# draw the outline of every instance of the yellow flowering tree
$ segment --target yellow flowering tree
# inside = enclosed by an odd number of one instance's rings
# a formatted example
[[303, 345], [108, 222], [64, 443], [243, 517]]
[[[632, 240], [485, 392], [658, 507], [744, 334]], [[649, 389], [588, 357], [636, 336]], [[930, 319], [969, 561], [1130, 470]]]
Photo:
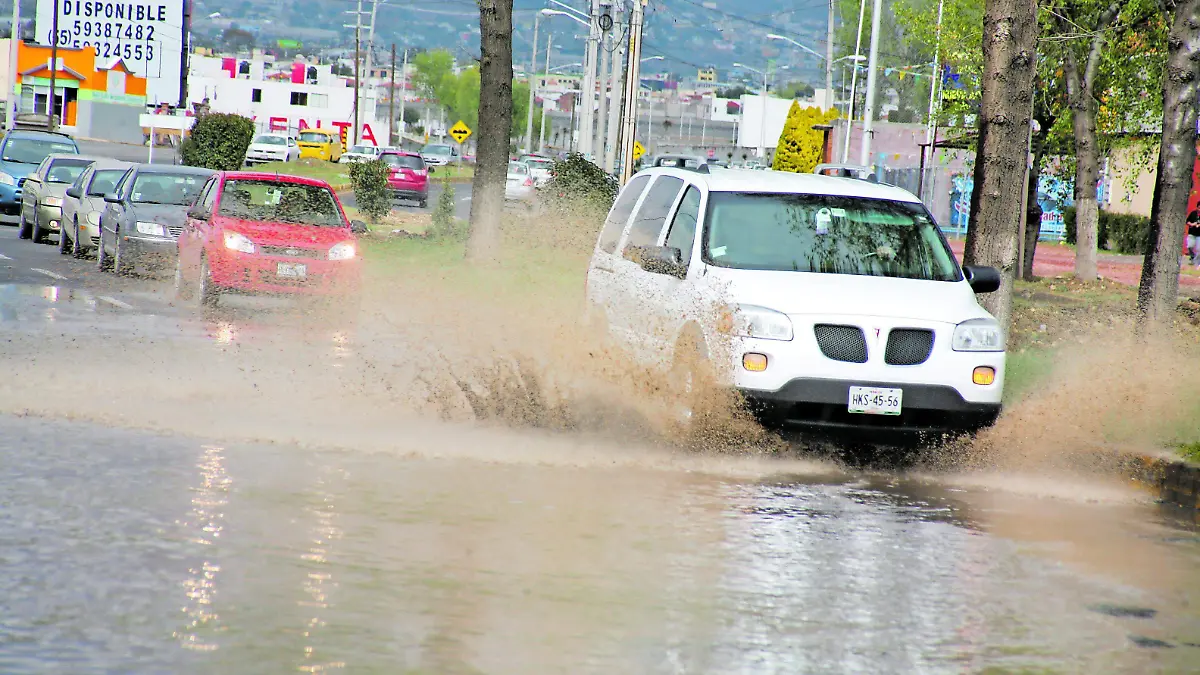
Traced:
[[801, 108], [797, 102], [793, 101], [778, 142], [772, 167], [774, 170], [801, 173], [810, 173], [822, 160], [823, 134], [819, 131], [813, 129], [813, 125], [828, 124], [839, 116], [838, 111], [834, 110], [823, 111], [816, 107]]

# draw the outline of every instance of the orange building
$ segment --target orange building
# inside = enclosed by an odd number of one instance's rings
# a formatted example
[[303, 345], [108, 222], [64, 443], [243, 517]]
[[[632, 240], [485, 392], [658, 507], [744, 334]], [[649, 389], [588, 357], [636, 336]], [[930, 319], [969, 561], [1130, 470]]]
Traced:
[[[133, 74], [120, 59], [102, 60], [91, 46], [80, 49], [59, 48], [54, 77], [54, 107], [64, 131], [83, 137], [140, 143], [143, 137], [137, 117], [146, 111], [146, 79]], [[51, 72], [51, 47], [21, 42], [18, 49], [17, 78], [16, 92], [19, 97], [19, 112], [46, 113], [50, 96]]]

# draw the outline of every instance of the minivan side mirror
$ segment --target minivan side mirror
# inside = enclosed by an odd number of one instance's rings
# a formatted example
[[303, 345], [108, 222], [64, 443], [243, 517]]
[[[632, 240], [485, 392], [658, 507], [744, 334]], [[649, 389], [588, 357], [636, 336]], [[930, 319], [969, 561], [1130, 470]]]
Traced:
[[963, 271], [966, 279], [976, 293], [991, 293], [1000, 289], [1001, 285], [1001, 276], [999, 270], [993, 267], [979, 266], [964, 266]]
[[352, 232], [356, 234], [363, 234], [368, 232], [368, 227], [366, 223], [360, 220], [352, 220], [350, 224]]
[[654, 246], [634, 247], [630, 252], [630, 257], [643, 269], [649, 272], [682, 278], [686, 277], [687, 271], [687, 266], [683, 264], [682, 252], [679, 248]]
[[104, 201], [108, 203], [120, 203], [120, 199], [116, 192], [112, 193], [106, 193], [104, 196]]
[[66, 191], [66, 196], [70, 197], [74, 199], [78, 199], [82, 198], [82, 191], [80, 187], [76, 186], [71, 186]]

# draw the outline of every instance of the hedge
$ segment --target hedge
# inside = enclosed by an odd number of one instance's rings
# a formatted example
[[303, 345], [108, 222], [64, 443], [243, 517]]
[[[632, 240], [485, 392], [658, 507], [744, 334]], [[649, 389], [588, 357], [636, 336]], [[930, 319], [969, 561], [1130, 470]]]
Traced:
[[191, 131], [181, 147], [182, 164], [220, 171], [237, 171], [243, 164], [247, 150], [253, 139], [255, 132], [254, 122], [248, 118], [233, 114], [208, 113], [197, 118]]
[[820, 124], [827, 124], [838, 117], [838, 110], [823, 111], [816, 107], [801, 108], [797, 102], [793, 101], [777, 145], [772, 164], [773, 170], [801, 173], [811, 173], [821, 161], [822, 157], [824, 135], [811, 127]]
[[[1150, 247], [1150, 219], [1142, 216], [1130, 214], [1116, 214], [1100, 210], [1098, 226], [1098, 242], [1101, 250], [1114, 250], [1119, 253], [1145, 255]], [[1066, 207], [1063, 212], [1066, 240], [1070, 244], [1076, 244], [1076, 207]]]

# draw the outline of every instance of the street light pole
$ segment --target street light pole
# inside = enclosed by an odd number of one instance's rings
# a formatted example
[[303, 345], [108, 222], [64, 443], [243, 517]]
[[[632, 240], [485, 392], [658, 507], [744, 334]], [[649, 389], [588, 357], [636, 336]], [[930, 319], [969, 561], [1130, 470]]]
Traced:
[[[543, 115], [539, 129], [539, 152], [545, 152], [546, 124], [545, 114], [543, 109]], [[553, 34], [547, 35], [547, 44], [545, 52], [545, 72], [548, 76], [550, 69], [550, 62], [553, 38]]]
[[864, 114], [862, 148], [860, 158], [860, 165], [869, 166], [871, 162], [871, 147], [873, 132], [873, 121], [875, 113], [877, 86], [878, 49], [879, 45], [882, 8], [882, 0], [873, 0], [872, 32], [869, 50], [866, 100]]
[[835, 98], [833, 90], [834, 37], [835, 27], [835, 17], [834, 4], [833, 0], [829, 0], [828, 5], [828, 20], [826, 54], [826, 104], [827, 109], [836, 109]]
[[538, 12], [535, 16], [532, 46], [532, 52], [528, 77], [529, 92], [528, 101], [527, 120], [524, 149], [527, 154], [532, 151], [533, 113], [533, 107], [535, 102], [534, 85], [534, 72], [536, 68], [539, 24], [542, 13]]
[[640, 70], [644, 8], [648, 0], [633, 0], [629, 21], [629, 56], [625, 80], [624, 95], [627, 104], [623, 112], [620, 161], [621, 170], [620, 177], [620, 184], [625, 185], [632, 174], [634, 161], [633, 157], [636, 123], [638, 111], [638, 94], [640, 87]]

